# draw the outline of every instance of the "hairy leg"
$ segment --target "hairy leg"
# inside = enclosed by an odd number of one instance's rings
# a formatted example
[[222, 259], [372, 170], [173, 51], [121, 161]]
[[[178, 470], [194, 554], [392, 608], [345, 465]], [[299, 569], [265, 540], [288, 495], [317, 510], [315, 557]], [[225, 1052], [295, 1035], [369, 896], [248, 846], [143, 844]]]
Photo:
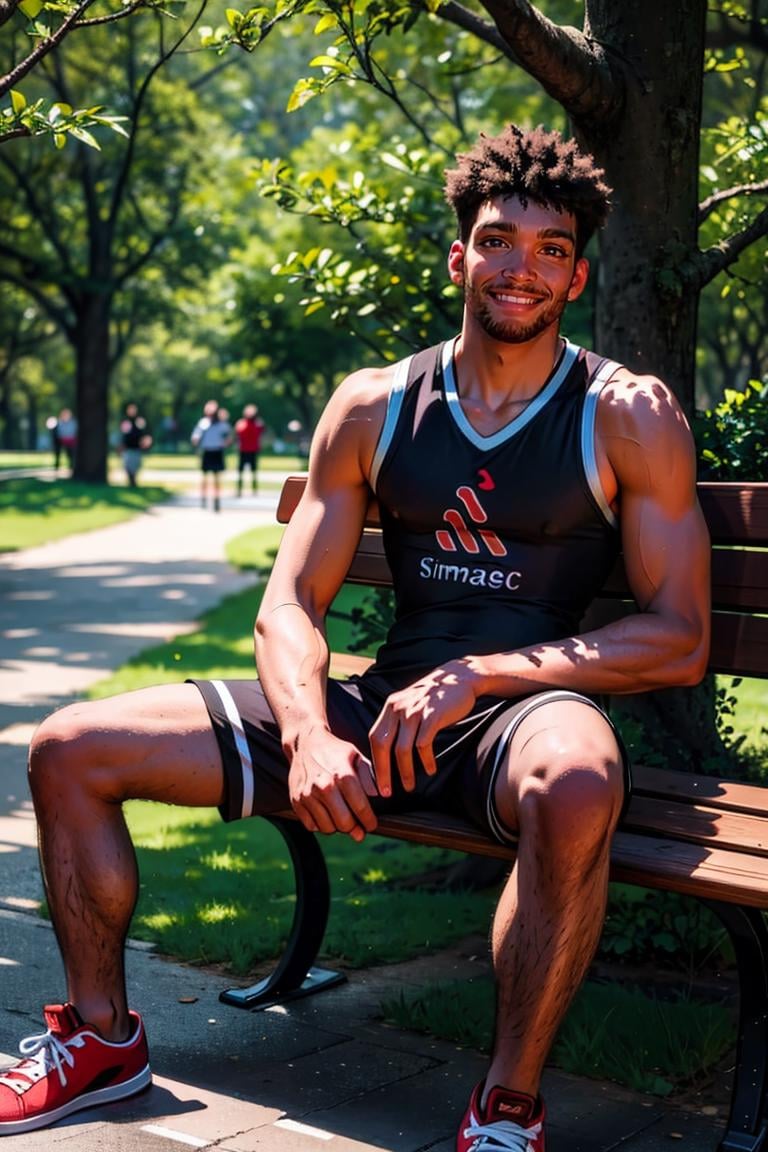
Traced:
[[497, 907], [492, 934], [492, 950], [497, 989], [496, 1033], [492, 1060], [486, 1082], [487, 1089], [496, 1084], [537, 1096], [544, 1064], [559, 1027], [595, 953], [604, 919], [607, 891], [610, 842], [620, 812], [623, 795], [623, 770], [619, 749], [611, 728], [597, 710], [579, 701], [559, 701], [541, 705], [522, 721], [511, 742], [506, 765], [498, 776], [495, 794], [498, 812], [507, 827], [519, 830], [519, 848], [516, 862]]
[[95, 1025], [108, 1040], [125, 1040], [129, 1030], [124, 973], [123, 947], [139, 889], [135, 856], [122, 811], [124, 800], [139, 798], [193, 806], [214, 806], [222, 802], [223, 774], [218, 747], [201, 697], [194, 685], [173, 685], [124, 694], [104, 701], [73, 704], [49, 716], [36, 731], [30, 750], [29, 777], [38, 822], [41, 867], [50, 909], [67, 976], [68, 997], [87, 1021]]

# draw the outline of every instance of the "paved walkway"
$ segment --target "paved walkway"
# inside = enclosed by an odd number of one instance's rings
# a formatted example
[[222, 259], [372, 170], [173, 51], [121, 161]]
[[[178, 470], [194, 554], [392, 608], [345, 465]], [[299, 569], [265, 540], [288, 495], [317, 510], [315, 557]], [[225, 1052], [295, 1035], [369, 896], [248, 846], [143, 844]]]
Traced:
[[[168, 963], [140, 945], [127, 950], [132, 1003], [144, 1014], [153, 1052], [154, 1088], [135, 1100], [82, 1114], [48, 1131], [14, 1138], [14, 1152], [64, 1147], [82, 1152], [167, 1152], [175, 1147], [215, 1148], [225, 1152], [320, 1152], [453, 1152], [455, 1122], [485, 1064], [476, 1054], [382, 1026], [377, 1017], [379, 1000], [412, 982], [474, 975], [480, 962], [471, 955], [429, 958], [407, 965], [354, 974], [347, 984], [327, 994], [252, 1014], [220, 1005], [217, 994], [233, 982], [218, 974]], [[35, 827], [25, 779], [25, 745], [34, 726], [46, 712], [72, 698], [147, 645], [186, 630], [201, 611], [253, 579], [233, 572], [222, 558], [225, 539], [274, 516], [271, 498], [228, 500], [218, 517], [184, 502], [156, 508], [127, 524], [0, 558], [0, 967], [0, 1063], [12, 1060], [19, 1037], [41, 1031], [40, 1005], [63, 995], [63, 979], [52, 930], [34, 912], [41, 895], [35, 848]], [[707, 1152], [716, 1147], [716, 1121], [709, 1115], [683, 1113], [609, 1085], [549, 1072], [544, 1083], [551, 1118], [548, 1152], [656, 1152], [676, 1148]]]

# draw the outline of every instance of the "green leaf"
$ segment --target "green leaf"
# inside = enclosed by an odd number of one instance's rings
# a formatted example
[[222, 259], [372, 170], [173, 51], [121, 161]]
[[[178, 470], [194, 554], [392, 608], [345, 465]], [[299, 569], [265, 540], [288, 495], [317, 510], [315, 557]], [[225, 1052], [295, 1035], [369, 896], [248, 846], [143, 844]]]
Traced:
[[320, 35], [329, 29], [336, 27], [336, 16], [332, 13], [326, 13], [320, 18], [315, 26], [314, 31], [314, 35]]
[[17, 116], [26, 108], [27, 102], [22, 93], [17, 90], [12, 89], [10, 93], [13, 111]]
[[43, 8], [43, 4], [42, 0], [22, 0], [19, 4], [19, 8], [24, 15], [30, 20], [34, 20]]
[[100, 145], [94, 136], [84, 128], [76, 126], [70, 127], [70, 134], [82, 142], [95, 149], [100, 151]]
[[329, 68], [336, 71], [350, 71], [345, 62], [335, 57], [326, 54], [322, 54], [313, 58], [310, 62], [310, 67], [322, 67]]

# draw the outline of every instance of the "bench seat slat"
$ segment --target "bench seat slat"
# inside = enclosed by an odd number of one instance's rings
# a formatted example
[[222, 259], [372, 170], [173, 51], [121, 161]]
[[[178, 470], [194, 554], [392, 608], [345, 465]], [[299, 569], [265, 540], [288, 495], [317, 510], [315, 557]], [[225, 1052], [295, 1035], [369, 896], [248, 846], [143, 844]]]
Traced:
[[725, 849], [768, 857], [768, 821], [765, 816], [723, 811], [697, 804], [686, 804], [634, 795], [621, 828], [643, 834], [655, 834], [704, 846]]
[[[620, 830], [615, 834], [611, 855], [611, 880], [677, 892], [697, 897], [768, 909], [768, 857], [713, 848]], [[516, 846], [499, 844], [460, 820], [431, 813], [415, 813], [387, 816], [378, 821], [377, 835], [442, 848], [514, 861], [516, 854]], [[292, 813], [279, 813], [290, 818]]]
[[768, 789], [759, 786], [712, 776], [707, 776], [644, 765], [632, 765], [634, 793], [669, 800], [675, 800], [680, 803], [702, 804], [708, 807], [731, 811], [749, 813], [759, 816], [768, 816]]

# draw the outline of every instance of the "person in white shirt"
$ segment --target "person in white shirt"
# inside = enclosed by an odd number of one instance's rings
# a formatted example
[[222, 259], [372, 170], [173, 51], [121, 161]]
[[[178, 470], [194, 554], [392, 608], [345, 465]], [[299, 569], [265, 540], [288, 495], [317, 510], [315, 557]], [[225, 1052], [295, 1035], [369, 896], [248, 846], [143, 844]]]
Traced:
[[204, 407], [204, 413], [192, 432], [191, 440], [193, 445], [201, 454], [201, 507], [207, 507], [209, 483], [212, 490], [212, 506], [215, 512], [220, 510], [220, 475], [225, 469], [224, 451], [232, 443], [233, 434], [227, 411], [219, 407], [218, 400], [209, 400]]

